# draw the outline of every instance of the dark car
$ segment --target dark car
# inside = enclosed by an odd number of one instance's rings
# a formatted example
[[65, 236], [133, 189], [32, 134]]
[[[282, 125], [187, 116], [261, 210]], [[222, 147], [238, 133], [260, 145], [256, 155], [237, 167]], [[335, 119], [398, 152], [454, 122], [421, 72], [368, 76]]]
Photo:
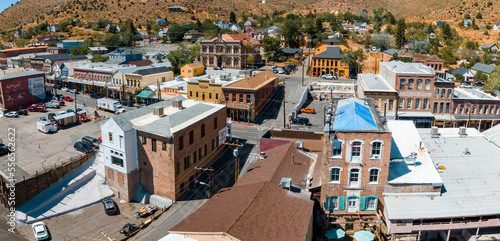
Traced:
[[38, 120], [43, 121], [47, 121], [46, 117], [42, 117], [44, 116], [40, 117], [40, 119]]
[[296, 124], [308, 125], [309, 124], [309, 120], [310, 119], [301, 117], [299, 118], [295, 118], [297, 119], [293, 120], [293, 123]]
[[474, 85], [475, 86], [481, 87], [485, 85], [483, 82], [475, 82]]
[[76, 111], [78, 113], [84, 110], [81, 108], [77, 108]]
[[10, 153], [10, 148], [8, 146], [2, 145], [0, 147], [0, 156], [2, 156], [6, 154]]
[[47, 116], [48, 121], [49, 120], [53, 120], [56, 115], [55, 113], [48, 113]]
[[142, 108], [146, 106], [145, 104], [139, 104], [135, 107], [140, 108]]
[[18, 111], [18, 115], [28, 115], [28, 111], [24, 109], [22, 109]]
[[122, 104], [124, 106], [133, 107], [134, 105], [134, 103], [130, 101], [123, 101]]
[[82, 142], [83, 142], [88, 145], [95, 148], [99, 148], [99, 146], [101, 143], [102, 142], [97, 139], [89, 136], [86, 136], [82, 137]]
[[213, 70], [222, 70], [222, 68], [220, 67], [214, 67]]
[[71, 109], [69, 109], [65, 112], [68, 113], [72, 112], [75, 113], [75, 111]]
[[131, 223], [128, 223], [124, 225], [120, 231], [120, 233], [125, 235], [128, 236], [134, 231], [140, 228], [139, 227], [139, 226], [135, 224]]
[[87, 154], [88, 153], [89, 153], [93, 152], [93, 148], [86, 144], [82, 142], [77, 142], [74, 144], [74, 148], [77, 150]]
[[111, 199], [106, 199], [102, 201], [104, 208], [106, 214], [110, 215], [117, 214], [117, 209], [115, 204], [113, 200]]

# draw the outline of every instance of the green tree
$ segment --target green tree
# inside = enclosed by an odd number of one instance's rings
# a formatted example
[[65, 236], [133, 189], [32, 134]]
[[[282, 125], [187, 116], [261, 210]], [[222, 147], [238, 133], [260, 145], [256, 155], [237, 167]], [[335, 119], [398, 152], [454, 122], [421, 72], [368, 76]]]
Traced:
[[496, 93], [494, 92], [500, 90], [500, 65], [497, 65], [495, 68], [493, 73], [491, 73], [488, 79], [482, 89], [490, 93]]
[[237, 23], [237, 20], [236, 15], [232, 10], [230, 13], [230, 23]]
[[342, 60], [349, 65], [349, 73], [353, 72], [356, 75], [361, 72], [361, 67], [360, 63], [361, 61], [366, 59], [366, 57], [362, 49], [359, 49], [355, 50], [346, 50], [342, 52], [344, 56]]
[[94, 46], [93, 42], [89, 39], [85, 39], [80, 45], [73, 47], [70, 48], [70, 51], [71, 55], [86, 55], [91, 53], [91, 51], [87, 48], [91, 47], [95, 47]]
[[430, 50], [430, 43], [426, 41], [416, 41], [412, 50], [413, 53], [416, 54], [428, 54]]
[[401, 49], [405, 42], [405, 32], [406, 26], [405, 19], [401, 18], [397, 20], [397, 22], [395, 36], [395, 48], [397, 49]]
[[378, 35], [373, 35], [373, 37], [371, 41], [372, 45], [373, 45], [378, 48], [382, 51], [384, 51], [388, 49], [392, 46], [393, 42], [393, 40], [391, 36], [387, 34], [376, 34]]
[[476, 15], [476, 19], [482, 19], [482, 15], [481, 12], [478, 12]]
[[195, 59], [196, 57], [190, 54], [189, 48], [185, 45], [181, 43], [180, 43], [177, 49], [174, 50], [170, 52], [169, 53], [166, 57], [171, 64], [172, 65], [171, 69], [173, 70], [174, 74], [180, 74], [180, 68], [186, 64], [192, 63]]
[[264, 55], [264, 57], [268, 59], [273, 61], [280, 60], [283, 56], [283, 52], [281, 47], [280, 44], [281, 41], [277, 38], [266, 36], [262, 39], [262, 40]]
[[454, 76], [457, 81], [464, 81], [465, 79], [465, 77], [463, 75], [459, 74], [455, 74]]
[[464, 15], [464, 19], [470, 19], [471, 18], [469, 13], [467, 13]]
[[109, 57], [106, 57], [99, 54], [97, 54], [93, 56], [91, 60], [93, 63], [100, 62], [105, 62], [109, 60]]
[[[299, 32], [299, 20], [294, 19], [293, 17], [289, 18], [290, 14], [289, 14], [286, 19], [285, 18], [284, 24], [280, 31], [283, 36], [284, 36], [286, 44], [291, 48], [295, 48], [298, 47], [297, 38], [297, 36], [296, 36]], [[291, 14], [291, 15], [296, 16], [292, 14]]]
[[467, 41], [465, 44], [465, 48], [468, 50], [476, 50], [477, 48], [477, 43], [476, 43], [472, 41]]
[[474, 80], [479, 81], [486, 81], [488, 78], [488, 76], [484, 73], [481, 71], [477, 71], [474, 77]]
[[57, 41], [49, 41], [47, 44], [48, 47], [56, 47], [57, 45]]

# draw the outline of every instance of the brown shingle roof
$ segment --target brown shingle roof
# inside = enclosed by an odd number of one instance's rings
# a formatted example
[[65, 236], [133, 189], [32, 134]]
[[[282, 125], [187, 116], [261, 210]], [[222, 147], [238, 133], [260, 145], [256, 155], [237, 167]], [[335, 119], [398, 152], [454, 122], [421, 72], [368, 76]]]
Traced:
[[231, 84], [224, 86], [223, 89], [229, 89], [233, 88], [240, 89], [249, 89], [256, 90], [264, 86], [270, 82], [275, 80], [275, 79], [279, 78], [279, 75], [275, 74], [272, 72], [268, 70], [267, 70], [252, 76], [248, 77]]
[[248, 43], [255, 45], [261, 45], [260, 42], [253, 38], [245, 34], [223, 34], [221, 37], [226, 40], [241, 40], [243, 44], [244, 45], [246, 45]]
[[191, 68], [196, 68], [205, 66], [200, 62], [198, 62], [194, 63], [187, 64], [184, 66], [187, 66]]
[[418, 58], [426, 61], [443, 62], [443, 59], [440, 58], [436, 55], [430, 56], [419, 54], [414, 54], [413, 56], [414, 58]]
[[265, 133], [263, 137], [268, 138], [283, 140], [287, 140], [295, 143], [298, 141], [304, 141], [304, 148], [310, 151], [317, 151], [322, 152], [323, 148], [323, 141], [322, 139], [323, 135], [312, 131], [292, 130], [288, 130], [285, 129], [281, 130], [270, 130]]
[[272, 240], [306, 240], [312, 215], [314, 202], [310, 200], [308, 195], [304, 193], [296, 193], [282, 189], [277, 185], [266, 182], [261, 182], [252, 184], [236, 186], [222, 190], [212, 198], [204, 205], [187, 218], [171, 229], [170, 231], [179, 233], [188, 232], [225, 232], [241, 240], [249, 241]]

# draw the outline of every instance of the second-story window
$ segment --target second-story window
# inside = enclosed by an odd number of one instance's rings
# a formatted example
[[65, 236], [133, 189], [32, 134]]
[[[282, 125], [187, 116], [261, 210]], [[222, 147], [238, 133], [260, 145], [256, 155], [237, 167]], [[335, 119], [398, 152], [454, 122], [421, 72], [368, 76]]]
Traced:
[[362, 143], [359, 141], [354, 141], [352, 144], [352, 148], [351, 153], [352, 161], [360, 161], [361, 153], [361, 147]]
[[371, 158], [376, 159], [380, 159], [381, 157], [381, 151], [382, 143], [378, 141], [374, 142], [372, 144]]

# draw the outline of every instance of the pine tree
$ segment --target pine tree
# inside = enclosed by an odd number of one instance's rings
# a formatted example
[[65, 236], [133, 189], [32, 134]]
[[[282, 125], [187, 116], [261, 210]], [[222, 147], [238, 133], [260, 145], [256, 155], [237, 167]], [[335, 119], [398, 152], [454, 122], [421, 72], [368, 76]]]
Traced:
[[395, 39], [395, 48], [397, 49], [401, 49], [404, 44], [405, 40], [405, 36], [404, 35], [406, 26], [405, 21], [405, 19], [401, 18], [399, 19], [398, 19], [396, 24], [397, 24], [396, 28]]

